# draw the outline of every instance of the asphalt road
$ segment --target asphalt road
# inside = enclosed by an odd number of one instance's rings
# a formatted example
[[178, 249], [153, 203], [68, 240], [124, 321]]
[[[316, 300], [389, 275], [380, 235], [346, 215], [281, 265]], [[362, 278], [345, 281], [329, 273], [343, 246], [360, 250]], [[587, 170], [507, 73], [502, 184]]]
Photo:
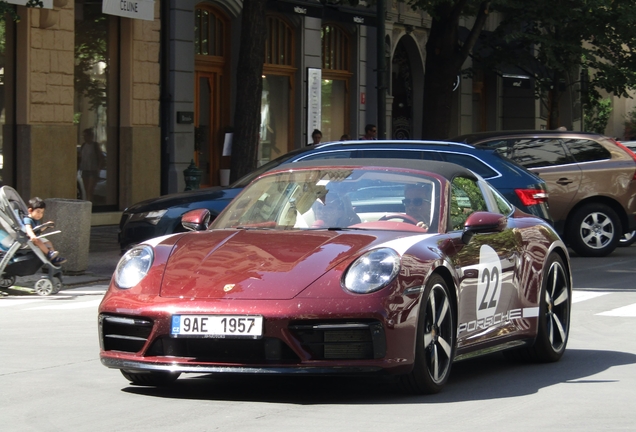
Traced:
[[382, 431], [386, 430], [487, 431], [533, 431], [543, 429], [564, 431], [634, 430], [636, 422], [633, 397], [636, 386], [636, 288], [634, 282], [636, 267], [636, 250], [636, 246], [618, 250], [608, 258], [572, 258], [575, 289], [569, 348], [560, 363], [539, 365], [509, 363], [499, 354], [455, 363], [448, 386], [438, 396], [405, 396], [389, 381], [377, 379], [314, 377], [189, 376], [180, 378], [172, 389], [132, 387], [117, 371], [107, 369], [99, 363], [96, 309], [105, 287], [70, 290], [49, 298], [27, 296], [0, 299], [0, 426], [3, 431], [298, 431]]

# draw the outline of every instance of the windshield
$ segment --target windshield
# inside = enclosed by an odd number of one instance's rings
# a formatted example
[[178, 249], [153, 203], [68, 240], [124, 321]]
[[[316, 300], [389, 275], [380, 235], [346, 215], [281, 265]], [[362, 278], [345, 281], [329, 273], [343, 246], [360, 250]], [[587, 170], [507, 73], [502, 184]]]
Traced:
[[437, 230], [440, 187], [439, 180], [433, 177], [386, 170], [333, 168], [329, 169], [306, 169], [284, 172], [266, 176], [249, 185], [225, 210], [215, 221], [210, 229], [231, 228], [291, 230], [326, 229], [384, 229], [413, 231], [415, 227], [424, 232], [433, 232]]
[[307, 151], [304, 147], [287, 153], [265, 164], [253, 171], [245, 175], [229, 186], [231, 188], [242, 188], [248, 185], [249, 183], [262, 174], [267, 171], [275, 168], [293, 158], [298, 154]]

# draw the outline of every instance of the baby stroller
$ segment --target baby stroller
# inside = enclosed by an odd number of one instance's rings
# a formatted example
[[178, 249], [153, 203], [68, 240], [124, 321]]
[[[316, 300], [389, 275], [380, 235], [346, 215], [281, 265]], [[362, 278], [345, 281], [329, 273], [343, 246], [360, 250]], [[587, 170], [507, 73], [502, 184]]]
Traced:
[[[8, 288], [15, 284], [16, 277], [33, 275], [44, 266], [48, 271], [47, 275], [37, 281], [35, 285], [35, 293], [43, 296], [55, 294], [62, 288], [62, 273], [61, 268], [53, 265], [44, 254], [27, 236], [22, 218], [28, 214], [28, 208], [17, 192], [9, 186], [3, 186], [0, 190], [0, 288]], [[41, 237], [61, 232], [57, 231], [40, 235], [41, 228], [48, 225], [44, 224], [34, 228], [35, 234]]]

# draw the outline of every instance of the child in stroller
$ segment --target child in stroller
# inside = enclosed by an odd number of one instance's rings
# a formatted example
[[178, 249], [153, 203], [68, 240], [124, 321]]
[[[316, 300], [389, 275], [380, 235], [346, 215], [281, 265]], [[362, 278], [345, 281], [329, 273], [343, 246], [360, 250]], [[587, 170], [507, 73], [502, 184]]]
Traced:
[[58, 266], [66, 262], [65, 258], [60, 257], [58, 251], [55, 250], [51, 242], [44, 238], [39, 238], [35, 231], [41, 234], [46, 229], [54, 223], [52, 222], [40, 223], [40, 221], [43, 217], [46, 206], [45, 202], [39, 197], [35, 197], [29, 200], [28, 211], [28, 215], [23, 218], [23, 222], [27, 235], [35, 245], [39, 247], [40, 249], [55, 266]]
[[[40, 295], [48, 295], [57, 293], [62, 287], [62, 272], [59, 266], [51, 262], [47, 256], [29, 236], [23, 222], [29, 213], [28, 208], [18, 193], [9, 186], [3, 186], [0, 190], [0, 288], [9, 288], [15, 283], [16, 277], [33, 275], [44, 266], [48, 271], [47, 275], [36, 282], [35, 287], [35, 292]], [[39, 231], [44, 224], [32, 230], [39, 240], [45, 235], [59, 233], [59, 231], [43, 234]]]

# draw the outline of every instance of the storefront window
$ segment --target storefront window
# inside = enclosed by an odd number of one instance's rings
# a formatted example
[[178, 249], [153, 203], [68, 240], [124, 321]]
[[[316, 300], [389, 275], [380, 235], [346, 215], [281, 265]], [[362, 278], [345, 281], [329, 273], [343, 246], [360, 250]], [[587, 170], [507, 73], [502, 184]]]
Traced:
[[77, 152], [78, 156], [78, 198], [91, 201], [95, 210], [108, 210], [117, 206], [118, 117], [117, 112], [118, 100], [117, 96], [118, 88], [116, 77], [118, 71], [117, 56], [119, 18], [102, 13], [102, 5], [100, 1], [84, 0], [75, 0], [75, 107], [74, 122], [78, 128]]
[[346, 120], [345, 94], [346, 96], [346, 81], [333, 79], [323, 79], [321, 88], [322, 92], [321, 99], [321, 110], [322, 118], [321, 123], [323, 138], [323, 142], [339, 140], [342, 135], [348, 132], [348, 123]]
[[0, 17], [0, 185], [6, 184], [10, 186], [14, 173], [9, 170], [14, 165], [10, 162], [13, 154], [14, 106], [14, 56], [14, 24], [10, 17]]
[[282, 18], [275, 16], [268, 16], [267, 21], [268, 34], [265, 44], [265, 59], [263, 71], [263, 84], [261, 108], [261, 127], [259, 149], [258, 154], [259, 166], [289, 151], [292, 146], [292, 132], [293, 112], [290, 108], [290, 102], [292, 98], [293, 78], [296, 72], [294, 65], [294, 35], [292, 27]]
[[288, 151], [289, 131], [289, 78], [284, 76], [266, 76], [263, 80], [263, 85], [261, 107], [261, 124], [259, 154], [259, 166], [274, 159]]
[[322, 61], [321, 130], [323, 136], [322, 142], [339, 140], [342, 135], [349, 134], [349, 80], [352, 75], [350, 71], [350, 59], [349, 36], [344, 30], [335, 25], [327, 24], [322, 27]]

